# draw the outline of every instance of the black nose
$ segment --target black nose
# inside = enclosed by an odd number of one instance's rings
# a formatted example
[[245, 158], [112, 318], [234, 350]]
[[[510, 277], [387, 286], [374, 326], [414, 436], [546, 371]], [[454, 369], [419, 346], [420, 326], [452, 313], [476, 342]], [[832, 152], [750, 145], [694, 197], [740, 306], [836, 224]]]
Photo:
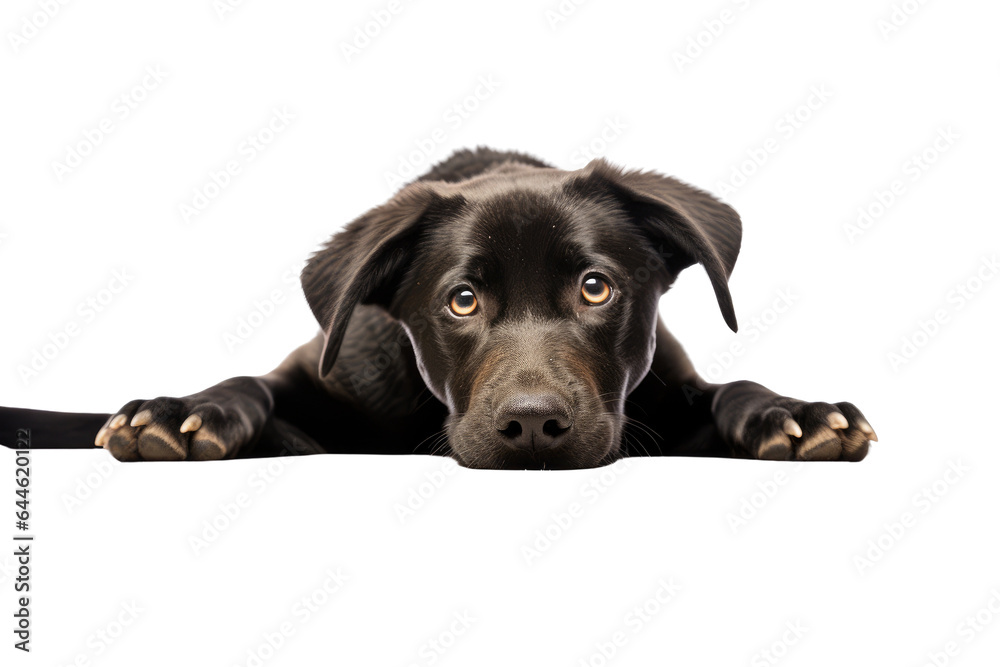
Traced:
[[494, 419], [495, 426], [507, 445], [515, 449], [538, 451], [554, 447], [561, 442], [572, 426], [573, 422], [569, 406], [565, 400], [554, 394], [518, 394], [502, 402], [496, 412]]

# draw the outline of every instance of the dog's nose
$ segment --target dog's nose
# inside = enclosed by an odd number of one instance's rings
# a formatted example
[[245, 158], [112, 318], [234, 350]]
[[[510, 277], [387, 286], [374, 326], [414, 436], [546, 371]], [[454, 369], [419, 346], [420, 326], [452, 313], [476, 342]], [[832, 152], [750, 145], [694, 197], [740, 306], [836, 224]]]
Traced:
[[507, 445], [515, 449], [539, 451], [553, 447], [560, 443], [567, 432], [571, 429], [573, 422], [569, 406], [565, 400], [554, 394], [518, 394], [504, 401], [496, 412], [494, 420], [495, 426]]

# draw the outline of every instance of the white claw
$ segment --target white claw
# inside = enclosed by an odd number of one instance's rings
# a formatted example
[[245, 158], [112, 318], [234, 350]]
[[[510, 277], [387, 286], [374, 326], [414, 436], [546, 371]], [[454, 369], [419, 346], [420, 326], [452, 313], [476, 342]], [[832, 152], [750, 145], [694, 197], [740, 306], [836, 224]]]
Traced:
[[108, 433], [108, 427], [102, 427], [99, 431], [95, 438], [95, 446], [103, 448], [106, 444], [105, 437]]
[[180, 428], [180, 433], [185, 433], [198, 430], [202, 425], [202, 418], [196, 414], [192, 414], [183, 422]]
[[799, 424], [792, 419], [789, 419], [784, 422], [783, 431], [788, 435], [798, 438], [802, 437], [803, 433]]
[[119, 428], [125, 424], [127, 420], [126, 416], [123, 414], [117, 414], [111, 421], [107, 427], [111, 430], [115, 430]]
[[849, 423], [844, 415], [838, 412], [828, 414], [827, 421], [831, 429], [846, 429], [849, 427]]
[[130, 425], [133, 427], [138, 427], [148, 425], [152, 420], [152, 414], [150, 410], [142, 410], [135, 415], [131, 421]]
[[866, 420], [861, 420], [858, 425], [859, 429], [867, 436], [870, 441], [878, 442], [878, 438], [870, 424]]

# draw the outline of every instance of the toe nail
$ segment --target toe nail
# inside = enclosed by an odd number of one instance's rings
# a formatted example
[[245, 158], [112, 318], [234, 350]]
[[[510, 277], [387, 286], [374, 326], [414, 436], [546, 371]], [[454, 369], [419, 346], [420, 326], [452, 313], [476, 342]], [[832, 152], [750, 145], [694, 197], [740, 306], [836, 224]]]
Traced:
[[152, 420], [152, 414], [150, 410], [142, 410], [134, 416], [130, 424], [133, 427], [138, 427], [148, 425]]
[[845, 429], [849, 427], [849, 423], [844, 415], [838, 412], [830, 413], [827, 417], [827, 421], [831, 429]]
[[858, 424], [859, 429], [869, 438], [867, 439], [877, 442], [878, 438], [870, 424], [864, 420], [860, 420]]
[[118, 414], [113, 418], [108, 426], [109, 429], [114, 430], [118, 429], [126, 423], [127, 419], [124, 414]]
[[802, 437], [803, 433], [799, 424], [795, 420], [789, 419], [785, 421], [783, 427], [783, 431], [788, 435], [798, 438]]
[[202, 425], [202, 420], [199, 415], [193, 414], [188, 417], [182, 424], [180, 428], [180, 433], [185, 433], [198, 430]]
[[106, 427], [102, 427], [99, 431], [95, 438], [95, 446], [100, 447], [105, 447], [104, 439], [108, 432], [108, 430]]

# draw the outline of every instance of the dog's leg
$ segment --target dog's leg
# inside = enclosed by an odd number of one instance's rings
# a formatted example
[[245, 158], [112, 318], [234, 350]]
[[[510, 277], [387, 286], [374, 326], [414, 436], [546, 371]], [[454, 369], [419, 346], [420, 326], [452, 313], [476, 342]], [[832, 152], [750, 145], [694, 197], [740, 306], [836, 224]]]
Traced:
[[[411, 351], [398, 344], [403, 332], [397, 323], [378, 308], [358, 307], [359, 314], [352, 319], [334, 370], [325, 379], [318, 376], [319, 362], [325, 343], [322, 334], [296, 349], [273, 371], [261, 377], [235, 377], [191, 396], [131, 401], [110, 416], [98, 433], [95, 442], [121, 460], [211, 460], [328, 452], [351, 453], [413, 453], [416, 445], [439, 432], [446, 410], [427, 395]], [[371, 362], [381, 354], [391, 363], [377, 367]]]
[[260, 377], [235, 377], [192, 395], [131, 401], [110, 416], [96, 436], [95, 444], [105, 448], [121, 461], [139, 461], [210, 460], [323, 452], [323, 448], [300, 428], [294, 407], [298, 405], [316, 405], [317, 400], [330, 401], [318, 388], [314, 379], [320, 340], [314, 340], [296, 349], [275, 371]]
[[[649, 374], [630, 396], [627, 405], [631, 422], [640, 422], [629, 439], [642, 445], [635, 450], [668, 455], [713, 456], [786, 460], [861, 460], [868, 452], [869, 442], [877, 438], [864, 415], [851, 403], [808, 402], [779, 395], [756, 383], [743, 381], [720, 385], [707, 383], [699, 377], [680, 345], [660, 321], [658, 325], [654, 358]], [[644, 443], [643, 438], [651, 438], [650, 429], [660, 437], [655, 443]]]
[[205, 390], [186, 397], [161, 397], [148, 400], [134, 400], [126, 404], [111, 416], [96, 436], [95, 444], [105, 448], [121, 461], [156, 460], [213, 460], [233, 457], [257, 441], [270, 417], [274, 406], [273, 387], [265, 378], [235, 377]]
[[836, 460], [859, 461], [867, 455], [870, 441], [877, 439], [873, 429], [858, 408], [847, 402], [834, 403], [808, 402], [779, 395], [756, 383], [741, 381], [712, 387], [712, 414], [716, 428], [721, 438], [730, 445], [734, 456], [775, 460]]

